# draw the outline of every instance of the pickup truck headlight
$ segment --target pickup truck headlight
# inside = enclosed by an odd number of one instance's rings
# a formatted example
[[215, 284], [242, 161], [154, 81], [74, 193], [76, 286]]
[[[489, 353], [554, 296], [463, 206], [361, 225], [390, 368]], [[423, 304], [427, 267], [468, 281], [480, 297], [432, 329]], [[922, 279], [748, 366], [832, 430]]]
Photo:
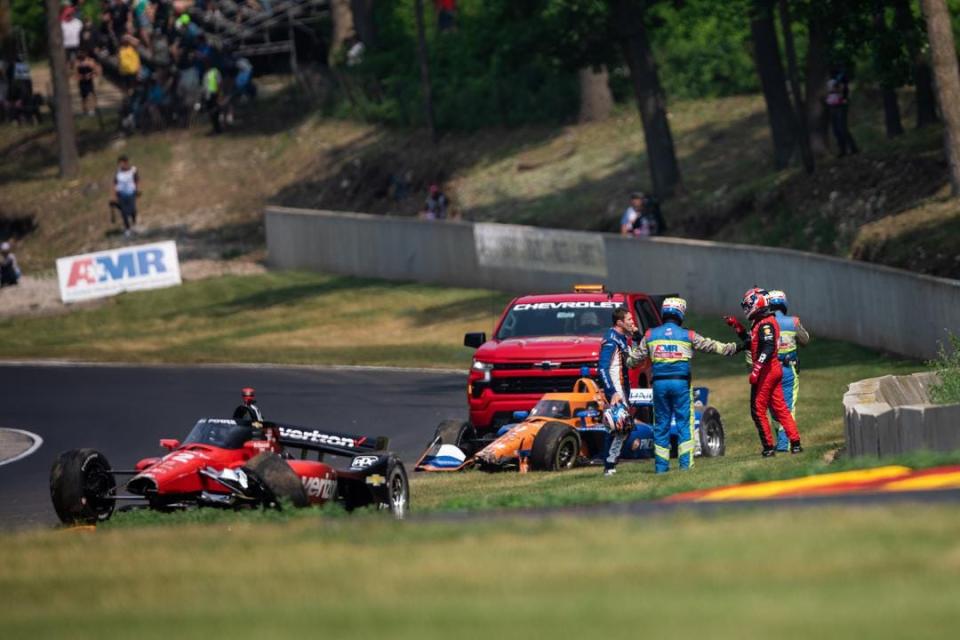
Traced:
[[483, 362], [475, 359], [472, 365], [472, 369], [483, 374], [483, 381], [489, 384], [491, 377], [490, 372], [494, 369], [494, 364]]

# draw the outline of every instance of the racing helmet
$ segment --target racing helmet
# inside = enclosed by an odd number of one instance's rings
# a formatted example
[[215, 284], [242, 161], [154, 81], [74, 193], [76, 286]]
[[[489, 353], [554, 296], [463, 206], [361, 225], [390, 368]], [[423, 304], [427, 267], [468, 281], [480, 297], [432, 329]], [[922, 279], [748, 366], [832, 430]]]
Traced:
[[682, 323], [684, 319], [687, 306], [686, 302], [683, 298], [675, 297], [669, 297], [663, 301], [661, 309], [661, 316], [664, 318], [669, 315], [674, 317]]
[[769, 294], [764, 288], [754, 287], [745, 293], [741, 302], [741, 306], [747, 319], [753, 320], [758, 318], [769, 310], [769, 305], [768, 298]]
[[786, 294], [781, 290], [771, 290], [767, 297], [768, 305], [775, 310], [779, 310], [787, 314], [787, 306], [788, 306]]

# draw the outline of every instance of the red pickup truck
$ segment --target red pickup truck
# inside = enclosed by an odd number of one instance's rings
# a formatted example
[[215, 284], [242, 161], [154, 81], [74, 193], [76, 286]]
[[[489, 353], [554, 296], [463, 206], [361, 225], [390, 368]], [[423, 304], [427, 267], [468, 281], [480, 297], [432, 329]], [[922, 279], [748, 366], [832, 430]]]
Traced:
[[[488, 341], [485, 332], [466, 333], [463, 345], [476, 349], [467, 384], [470, 421], [480, 437], [512, 421], [514, 411], [529, 411], [544, 393], [569, 391], [580, 376], [583, 367], [588, 367], [591, 377], [597, 377], [598, 354], [604, 333], [611, 327], [613, 309], [625, 305], [630, 309], [641, 332], [661, 323], [659, 311], [663, 296], [640, 293], [609, 293], [600, 285], [576, 285], [573, 292], [518, 297], [511, 301], [498, 321], [492, 338]], [[631, 386], [649, 388], [649, 363], [630, 371]]]

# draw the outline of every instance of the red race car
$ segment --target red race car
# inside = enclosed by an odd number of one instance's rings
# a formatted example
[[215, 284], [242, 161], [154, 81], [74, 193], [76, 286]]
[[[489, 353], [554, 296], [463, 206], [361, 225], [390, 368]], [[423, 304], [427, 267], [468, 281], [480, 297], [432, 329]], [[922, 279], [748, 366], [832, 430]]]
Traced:
[[[285, 500], [298, 507], [323, 504], [332, 500], [343, 504], [349, 510], [370, 505], [392, 512], [395, 517], [402, 519], [409, 505], [409, 486], [404, 466], [394, 454], [385, 450], [389, 440], [306, 428], [264, 420], [255, 401], [253, 388], [243, 389], [243, 402], [229, 419], [200, 419], [183, 442], [173, 439], [162, 439], [159, 444], [170, 451], [164, 456], [141, 459], [132, 471], [113, 470], [105, 456], [94, 449], [77, 449], [61, 453], [51, 469], [50, 490], [55, 511], [62, 522], [94, 524], [109, 519], [118, 503], [128, 503], [129, 508], [147, 508], [168, 511], [200, 506], [235, 508], [264, 506], [276, 508]], [[324, 462], [324, 454], [351, 458], [349, 467], [340, 470]], [[117, 476], [130, 476], [123, 495], [117, 494]], [[316, 452], [316, 460], [307, 459], [310, 452]], [[289, 449], [299, 450], [295, 457]]]

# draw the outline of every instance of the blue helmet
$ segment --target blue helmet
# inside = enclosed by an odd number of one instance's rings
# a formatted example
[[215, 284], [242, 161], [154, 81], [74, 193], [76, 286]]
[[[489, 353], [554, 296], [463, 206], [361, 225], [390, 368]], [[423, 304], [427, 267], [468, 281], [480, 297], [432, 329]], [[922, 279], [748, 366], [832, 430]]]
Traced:
[[778, 308], [786, 314], [788, 306], [786, 294], [781, 290], [770, 290], [767, 299], [770, 306], [776, 309]]
[[665, 317], [671, 315], [678, 319], [682, 323], [684, 319], [687, 305], [686, 301], [684, 299], [677, 297], [668, 297], [663, 301], [661, 309], [661, 317]]

